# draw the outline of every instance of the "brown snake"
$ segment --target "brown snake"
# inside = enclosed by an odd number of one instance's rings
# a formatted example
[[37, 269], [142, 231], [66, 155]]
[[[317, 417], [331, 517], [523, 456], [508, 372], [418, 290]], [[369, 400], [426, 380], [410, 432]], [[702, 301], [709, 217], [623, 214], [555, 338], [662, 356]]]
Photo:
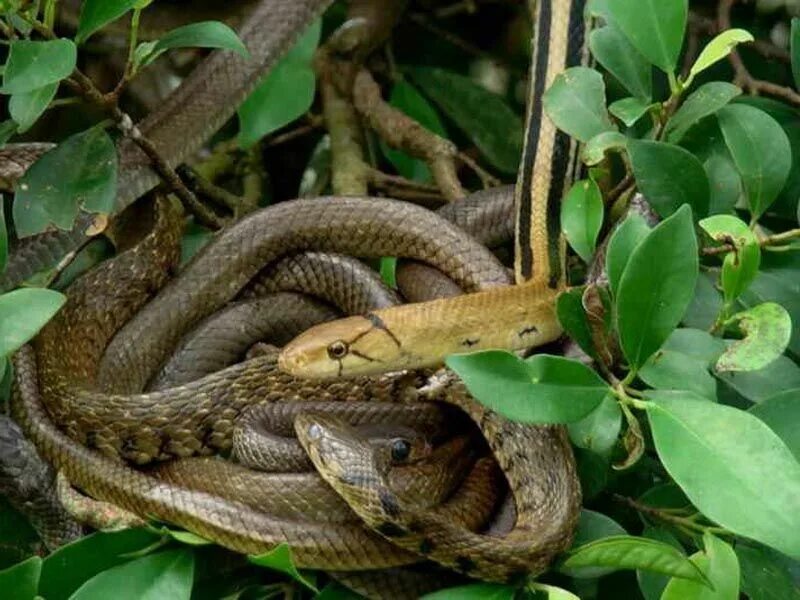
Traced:
[[[81, 281], [72, 302], [35, 341], [35, 350], [23, 349], [15, 359], [18, 377], [13, 410], [41, 452], [86, 491], [133, 511], [173, 522], [241, 552], [260, 552], [290, 540], [298, 565], [332, 569], [363, 569], [404, 564], [417, 560], [416, 555], [398, 550], [367, 531], [354, 543], [352, 531], [330, 526], [309, 533], [206, 492], [191, 491], [161, 483], [76, 445], [50, 424], [46, 411], [70, 436], [111, 455], [121, 455], [139, 462], [170, 456], [207, 452], [228, 445], [233, 418], [255, 398], [298, 398], [298, 383], [275, 369], [273, 356], [259, 357], [191, 383], [159, 393], [137, 395], [184, 332], [237, 294], [259, 269], [289, 251], [316, 249], [372, 256], [397, 255], [431, 262], [470, 292], [508, 282], [507, 274], [487, 250], [464, 239], [460, 231], [424, 210], [385, 200], [324, 199], [287, 203], [257, 213], [220, 234], [177, 280], [172, 282], [140, 312], [136, 309], [149, 296], [152, 285], [140, 277], [142, 267], [163, 272], [173, 261], [155, 262], [155, 248], [170, 242], [171, 228], [166, 226], [162, 238], [139, 246], [130, 255], [128, 287], [117, 284], [116, 299], [92, 293], [106, 275], [100, 269]], [[562, 429], [514, 425], [476, 406], [459, 386], [450, 386], [444, 399], [466, 409], [480, 427], [510, 483], [519, 515], [514, 534], [527, 542], [480, 536], [483, 555], [477, 560], [453, 552], [436, 558], [456, 569], [490, 579], [505, 580], [521, 571], [538, 571], [569, 542], [577, 514], [579, 496], [572, 458]], [[334, 398], [397, 394], [396, 379], [337, 382], [313, 388]], [[133, 199], [153, 183], [141, 158], [126, 162], [123, 148], [122, 190]], [[196, 140], [190, 140], [178, 150], [169, 146], [184, 135], [158, 141], [159, 121], [154, 117], [141, 125], [170, 160], [178, 163]], [[469, 529], [480, 525], [472, 514], [458, 519], [460, 495], [437, 510], [442, 520]], [[92, 390], [92, 383], [98, 375], [113, 393]], [[125, 326], [99, 360], [108, 340], [124, 322]], [[324, 2], [292, 4], [304, 10]], [[128, 310], [107, 310], [112, 301]], [[485, 482], [489, 474], [478, 472], [476, 482]], [[482, 556], [501, 561], [491, 568]], [[109, 369], [127, 377], [102, 376]], [[462, 529], [453, 529], [447, 535], [464, 536]], [[169, 123], [184, 132], [189, 125]], [[120, 207], [130, 201], [120, 197]], [[180, 120], [180, 113], [167, 116]]]

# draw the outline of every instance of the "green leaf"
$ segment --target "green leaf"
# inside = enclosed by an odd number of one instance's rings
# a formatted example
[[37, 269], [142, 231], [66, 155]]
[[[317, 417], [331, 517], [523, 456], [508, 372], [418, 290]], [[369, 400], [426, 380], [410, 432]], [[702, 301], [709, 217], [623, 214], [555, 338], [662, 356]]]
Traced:
[[61, 293], [50, 290], [38, 288], [21, 288], [16, 290], [0, 295], [0, 356], [7, 356], [31, 339], [55, 314], [65, 302], [66, 298]]
[[61, 229], [70, 229], [80, 209], [107, 214], [113, 210], [116, 194], [117, 172], [117, 156], [115, 146], [106, 132], [101, 127], [95, 127], [70, 137], [36, 161], [19, 180], [13, 208], [14, 221], [19, 236], [23, 237], [42, 232], [52, 224]]
[[531, 582], [526, 587], [539, 597], [540, 596], [539, 592], [543, 593], [548, 600], [581, 600], [580, 597], [564, 589], [555, 586], [537, 582]]
[[728, 56], [737, 44], [755, 41], [751, 33], [742, 29], [731, 29], [722, 32], [717, 35], [703, 48], [690, 70], [688, 78], [685, 84], [688, 87], [695, 76], [717, 62]]
[[149, 547], [160, 540], [159, 536], [146, 529], [128, 529], [112, 533], [98, 532], [84, 537], [53, 552], [44, 561], [39, 591], [40, 595], [48, 600], [66, 600], [82, 584], [93, 576], [115, 566], [129, 561], [127, 554]]
[[533, 423], [564, 423], [579, 420], [593, 410], [604, 398], [608, 389], [606, 383], [590, 368], [578, 362], [560, 357], [542, 354], [523, 360], [506, 351], [491, 350], [469, 354], [450, 355], [445, 363], [460, 376], [469, 390], [478, 401], [514, 421]]
[[690, 560], [700, 568], [709, 580], [710, 585], [674, 578], [668, 583], [660, 600], [739, 600], [739, 583], [740, 577], [738, 560], [732, 546], [706, 532], [703, 537], [705, 552], [693, 554]]
[[639, 188], [653, 208], [662, 218], [671, 215], [684, 204], [690, 205], [697, 216], [707, 215], [710, 195], [708, 179], [701, 163], [693, 154], [678, 146], [661, 142], [641, 140], [629, 140], [628, 149], [634, 175]]
[[320, 38], [321, 22], [319, 18], [310, 26], [290, 50], [262, 81], [238, 109], [240, 125], [239, 143], [242, 148], [248, 148], [255, 144], [260, 138], [284, 126], [304, 114], [311, 106], [315, 93], [316, 79], [311, 63]]
[[592, 334], [582, 302], [583, 288], [572, 288], [565, 291], [558, 296], [556, 303], [556, 311], [559, 322], [567, 334], [589, 355], [594, 357], [596, 355]]
[[611, 151], [621, 152], [625, 150], [627, 146], [627, 137], [620, 133], [615, 131], [605, 131], [595, 136], [585, 144], [581, 152], [581, 157], [584, 163], [589, 166], [593, 166], [598, 164], [603, 161], [607, 153]]
[[[624, 536], [628, 535], [623, 527], [606, 515], [583, 508], [580, 513], [578, 524], [571, 549], [576, 549], [591, 542], [615, 536]], [[601, 577], [615, 571], [615, 568], [606, 566], [595, 566], [568, 568], [561, 566], [558, 571], [575, 578], [586, 579]]]
[[119, 18], [138, 4], [141, 0], [85, 0], [82, 4], [76, 40], [77, 44], [82, 44], [94, 33], [109, 23]]
[[705, 161], [703, 165], [709, 180], [710, 188], [709, 214], [733, 213], [735, 206], [742, 194], [742, 180], [729, 154], [725, 155], [714, 153]]
[[796, 426], [800, 421], [800, 388], [778, 393], [767, 398], [760, 403], [753, 406], [748, 411], [765, 423], [779, 436], [800, 462], [800, 428]]
[[[417, 89], [405, 80], [400, 80], [393, 86], [390, 96], [390, 105], [398, 109], [415, 120], [426, 129], [442, 137], [446, 137], [445, 130], [436, 111], [427, 100]], [[382, 141], [380, 145], [382, 152], [402, 176], [415, 181], [426, 182], [432, 181], [432, 176], [426, 164], [422, 160], [416, 159], [401, 151], [390, 148]]]
[[726, 303], [732, 303], [748, 287], [758, 273], [761, 255], [759, 240], [748, 226], [742, 221], [733, 215], [715, 215], [699, 221], [699, 225], [714, 239], [718, 242], [732, 244], [736, 251], [727, 253], [723, 262], [721, 281]]
[[732, 99], [742, 94], [741, 88], [728, 82], [714, 81], [703, 85], [689, 95], [679, 108], [669, 120], [665, 129], [665, 140], [671, 143], [679, 143], [690, 128], [704, 118], [714, 114], [729, 103]]
[[800, 556], [800, 538], [797, 534], [797, 500], [800, 496], [800, 464], [777, 435], [756, 417], [738, 409], [706, 401], [687, 392], [646, 392], [649, 401], [647, 411], [657, 452], [666, 469], [700, 511], [709, 518], [737, 534], [752, 538], [795, 557]]
[[759, 403], [780, 392], [800, 387], [800, 368], [792, 360], [785, 356], [781, 356], [762, 369], [755, 371], [738, 371], [716, 373], [717, 378], [750, 402]]
[[617, 401], [608, 394], [594, 410], [581, 420], [568, 424], [568, 431], [570, 439], [574, 445], [594, 452], [603, 456], [608, 456], [615, 445], [621, 428], [622, 414]]
[[563, 567], [572, 568], [590, 566], [614, 567], [620, 569], [642, 569], [701, 582], [705, 580], [701, 571], [676, 549], [667, 544], [646, 538], [623, 535], [606, 538], [584, 545], [570, 552], [567, 559], [563, 563]]
[[192, 221], [185, 229], [184, 234], [181, 239], [181, 265], [184, 265], [213, 238], [213, 231]]
[[772, 550], [762, 547], [752, 547], [737, 542], [735, 550], [738, 557], [741, 570], [741, 580], [742, 592], [752, 600], [800, 600], [800, 586], [796, 585], [785, 564], [785, 559]]
[[9, 100], [9, 112], [11, 117], [18, 124], [18, 132], [22, 133], [29, 129], [37, 120], [41, 114], [45, 111], [55, 96], [59, 85], [58, 81], [26, 93], [13, 94]]
[[609, 106], [609, 111], [623, 122], [628, 127], [632, 127], [642, 116], [648, 112], [652, 105], [650, 103], [635, 97], [628, 97], [616, 101]]
[[679, 328], [674, 331], [663, 345], [663, 349], [680, 353], [694, 358], [707, 368], [711, 366], [725, 349], [725, 342], [706, 331], [688, 328]]
[[604, 206], [601, 192], [596, 183], [590, 179], [575, 182], [563, 201], [561, 209], [561, 216], [562, 230], [569, 244], [586, 263], [590, 262], [594, 253], [598, 235], [602, 226], [604, 213]]
[[71, 40], [62, 39], [47, 41], [35, 41], [19, 40], [11, 42], [9, 54], [3, 74], [3, 85], [2, 92], [6, 94], [28, 93], [40, 88], [56, 83], [70, 75], [76, 66], [77, 52], [75, 45]]
[[800, 18], [793, 18], [791, 22], [790, 50], [792, 71], [796, 89], [800, 89]]
[[687, 21], [687, 0], [610, 0], [608, 7], [615, 23], [637, 50], [653, 64], [670, 74], [674, 72], [683, 42], [684, 33]]
[[298, 571], [294, 564], [291, 554], [290, 546], [283, 542], [271, 551], [260, 555], [252, 555], [248, 556], [249, 562], [261, 566], [283, 573], [287, 575], [313, 592], [317, 593], [318, 591], [312, 583]]
[[720, 357], [716, 364], [717, 371], [753, 371], [761, 369], [777, 359], [787, 347], [791, 336], [792, 323], [790, 315], [782, 306], [776, 303], [763, 303], [751, 309], [735, 314], [727, 323], [736, 323], [745, 335], [744, 339], [733, 343]]
[[147, 43], [148, 52], [139, 58], [137, 62], [138, 66], [143, 67], [151, 63], [166, 51], [171, 49], [191, 47], [206, 48], [215, 48], [231, 50], [245, 58], [249, 56], [247, 49], [238, 36], [232, 29], [223, 23], [216, 21], [207, 21], [188, 24], [170, 31], [154, 44]]
[[790, 144], [785, 132], [773, 118], [759, 109], [743, 104], [732, 104], [721, 109], [717, 114], [721, 130], [743, 182], [749, 207], [754, 219], [758, 219], [774, 201], [783, 187], [791, 170], [792, 156]]
[[104, 600], [111, 597], [121, 600], [160, 600], [167, 598], [177, 600], [190, 599], [194, 574], [194, 556], [190, 551], [182, 549], [161, 552], [139, 558], [99, 573], [85, 583], [71, 596], [71, 600]]
[[[637, 579], [640, 590], [646, 600], [660, 600], [661, 595], [670, 578], [668, 576], [643, 570], [637, 570]], [[646, 526], [642, 533], [643, 537], [665, 543], [671, 546], [677, 550], [682, 554], [684, 554], [683, 548], [679, 541], [666, 529], [662, 527], [656, 527]]]
[[5, 570], [0, 571], [0, 587], [3, 591], [3, 598], [6, 600], [30, 600], [36, 597], [42, 566], [42, 559], [38, 556], [34, 556], [26, 560]]
[[676, 213], [655, 227], [633, 252], [621, 276], [616, 300], [620, 341], [623, 352], [631, 368], [637, 370], [654, 352], [658, 350], [679, 323], [693, 296], [698, 270], [697, 243], [695, 238], [690, 207], [682, 206]]
[[573, 67], [559, 74], [543, 96], [543, 104], [545, 111], [556, 127], [582, 142], [587, 142], [592, 138], [602, 132], [616, 130], [606, 111], [605, 84], [599, 72], [585, 67]]
[[430, 98], [477, 147], [491, 164], [504, 173], [516, 174], [522, 150], [522, 136], [523, 124], [520, 118], [506, 103], [502, 97], [487, 90], [466, 77], [440, 68], [414, 67], [406, 70], [426, 96]]
[[591, 53], [600, 64], [608, 71], [636, 98], [648, 104], [652, 97], [652, 70], [650, 64], [636, 49], [616, 26], [610, 24], [604, 27], [594, 29], [590, 35], [589, 41]]
[[632, 212], [622, 223], [618, 225], [609, 242], [606, 254], [606, 269], [612, 294], [617, 296], [619, 284], [624, 269], [635, 248], [646, 238], [651, 230], [641, 215]]
[[637, 375], [652, 388], [666, 390], [684, 390], [691, 391], [707, 399], [716, 401], [716, 381], [703, 363], [698, 363], [697, 359], [689, 355], [663, 348], [653, 354], [640, 370]]
[[396, 277], [397, 257], [381, 257], [379, 272], [384, 283], [391, 288], [396, 289], [397, 287]]
[[4, 273], [7, 262], [8, 254], [8, 236], [4, 212], [4, 203], [2, 195], [0, 195], [0, 274]]
[[419, 599], [422, 600], [512, 600], [515, 596], [517, 589], [511, 586], [492, 583], [477, 583], [458, 587], [449, 588], [426, 594]]

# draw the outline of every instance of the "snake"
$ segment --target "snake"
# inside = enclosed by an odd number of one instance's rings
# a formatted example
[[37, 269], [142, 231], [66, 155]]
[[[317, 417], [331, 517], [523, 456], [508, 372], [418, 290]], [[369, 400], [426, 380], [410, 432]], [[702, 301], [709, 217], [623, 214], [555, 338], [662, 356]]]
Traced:
[[[507, 284], [507, 274], [488, 251], [478, 244], [465, 244], [459, 232], [441, 218], [416, 207], [382, 199], [330, 198], [289, 202], [257, 212], [220, 234], [194, 262], [130, 320], [127, 313], [100, 320], [78, 359], [73, 347], [63, 352], [69, 338], [58, 318], [33, 343], [14, 356], [17, 375], [13, 405], [15, 414], [42, 453], [83, 489], [138, 513], [156, 516], [207, 536], [232, 549], [247, 552], [263, 551], [287, 536], [270, 518], [208, 494], [170, 487], [74, 443], [74, 438], [113, 456], [123, 455], [144, 462], [162, 454], [192, 453], [224, 445], [225, 432], [211, 430], [201, 421], [190, 431], [169, 431], [170, 416], [154, 400], [170, 400], [185, 405], [199, 398], [203, 413], [203, 390], [214, 389], [222, 403], [234, 401], [241, 390], [219, 389], [233, 378], [254, 390], [257, 370], [264, 391], [263, 374], [279, 383], [284, 376], [263, 356], [225, 370], [217, 380], [214, 375], [170, 390], [163, 396], [86, 390], [67, 376], [72, 359], [79, 362], [72, 375], [81, 379], [92, 376], [104, 343], [122, 322], [126, 323], [105, 354], [113, 362], [123, 366], [129, 377], [114, 383], [125, 389], [142, 388], [164, 357], [165, 348], [177, 342], [188, 329], [235, 295], [263, 264], [278, 257], [275, 249], [288, 246], [290, 250], [321, 249], [364, 255], [395, 255], [428, 261], [450, 275], [468, 293]], [[496, 556], [509, 564], [493, 570], [450, 553], [445, 562], [460, 571], [504, 581], [521, 571], [536, 572], [569, 543], [577, 516], [579, 493], [571, 454], [562, 429], [515, 425], [475, 407], [465, 390], [456, 385], [446, 401], [456, 404], [473, 416], [510, 483], [518, 514], [514, 531], [543, 541], [529, 543], [533, 550], [522, 567], [512, 556], [519, 548], [487, 535], [486, 544], [497, 546]], [[332, 543], [348, 533], [329, 529], [330, 544], [305, 534], [290, 538], [298, 564], [334, 569], [371, 568], [404, 564], [420, 553], [388, 551], [376, 533], [353, 554]], [[123, 160], [123, 172], [133, 183], [124, 193], [136, 197], [151, 184], [143, 183], [150, 168], [142, 162], [138, 171]], [[373, 328], [392, 338], [394, 323], [383, 316], [393, 308], [374, 311], [366, 318]], [[151, 412], [162, 429], [150, 432], [149, 445], [137, 437]], [[23, 270], [10, 270], [10, 283], [37, 261], [18, 254]], [[113, 343], [144, 334], [156, 337], [151, 344]], [[557, 335], [555, 328], [548, 332], [531, 331], [526, 341]], [[165, 141], [164, 155], [177, 162], [186, 154], [171, 151]], [[59, 233], [38, 241], [52, 250], [51, 239], [67, 239]], [[174, 440], [182, 434], [191, 441], [183, 446]], [[127, 416], [123, 421], [110, 421], [115, 412]], [[81, 229], [69, 240], [86, 238]], [[49, 419], [58, 422], [70, 436], [55, 427]], [[223, 256], [227, 270], [216, 268]], [[129, 200], [117, 198], [120, 208]], [[530, 289], [544, 289], [535, 281]], [[275, 221], [278, 233], [268, 227]], [[134, 292], [146, 297], [148, 290]], [[394, 364], [387, 360], [382, 369]]]

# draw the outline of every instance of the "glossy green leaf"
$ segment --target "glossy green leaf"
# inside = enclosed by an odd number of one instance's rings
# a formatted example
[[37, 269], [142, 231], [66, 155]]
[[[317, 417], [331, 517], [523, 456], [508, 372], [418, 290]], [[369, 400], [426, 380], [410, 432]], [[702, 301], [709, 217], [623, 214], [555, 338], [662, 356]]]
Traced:
[[800, 89], [800, 18], [793, 18], [791, 21], [790, 48], [792, 71], [796, 89]]
[[2, 195], [0, 195], [0, 275], [5, 271], [8, 255], [8, 235], [4, 211], [4, 206], [5, 204]]
[[[669, 576], [644, 570], [637, 570], [637, 579], [640, 591], [646, 600], [660, 600], [661, 595], [669, 580]], [[642, 533], [643, 537], [665, 543], [671, 546], [677, 550], [682, 554], [684, 554], [683, 548], [679, 541], [664, 527], [656, 527], [646, 526]]]
[[77, 52], [75, 45], [71, 40], [63, 39], [45, 41], [35, 41], [19, 40], [11, 42], [9, 54], [3, 74], [3, 83], [2, 92], [6, 94], [28, 93], [38, 89], [58, 82], [70, 75], [76, 66]]
[[517, 114], [510, 108], [502, 97], [487, 90], [466, 77], [444, 69], [423, 67], [407, 68], [408, 74], [427, 97], [431, 99], [476, 146], [491, 164], [504, 173], [516, 174], [522, 150], [522, 139], [523, 123]]
[[595, 136], [603, 132], [616, 130], [606, 111], [605, 84], [599, 72], [585, 67], [573, 67], [559, 74], [543, 96], [543, 104], [546, 114], [559, 129], [582, 142], [587, 142]]
[[720, 357], [716, 364], [717, 371], [753, 371], [761, 369], [777, 359], [787, 347], [791, 336], [792, 322], [790, 315], [782, 306], [776, 303], [764, 303], [735, 315], [728, 321], [736, 323], [745, 336], [742, 340], [734, 342]]
[[668, 73], [673, 73], [682, 47], [688, 12], [687, 0], [610, 0], [608, 7], [615, 23], [637, 50], [653, 64]]
[[622, 414], [617, 401], [609, 395], [591, 412], [581, 420], [568, 424], [568, 433], [573, 444], [577, 446], [594, 452], [603, 456], [608, 456], [615, 445], [621, 429]]
[[800, 420], [800, 388], [791, 389], [771, 396], [750, 408], [748, 412], [754, 415], [769, 426], [783, 441], [800, 462], [800, 427], [796, 427]]
[[316, 593], [318, 591], [310, 580], [302, 575], [295, 566], [291, 555], [291, 551], [288, 544], [282, 543], [273, 550], [264, 554], [248, 556], [249, 562], [261, 566], [283, 573], [287, 575], [310, 590]]
[[644, 115], [648, 112], [652, 105], [650, 103], [635, 97], [630, 97], [617, 100], [609, 106], [609, 112], [623, 122], [627, 127], [631, 127]]
[[735, 252], [730, 252], [724, 257], [721, 279], [725, 300], [729, 303], [734, 301], [750, 284], [757, 275], [760, 264], [761, 252], [758, 238], [744, 222], [732, 215], [715, 215], [699, 221], [699, 225], [715, 240], [722, 243], [732, 244], [735, 248]]
[[79, 45], [85, 41], [94, 33], [103, 27], [119, 18], [138, 4], [142, 0], [85, 0], [82, 4], [80, 18], [76, 37], [76, 41]]
[[560, 357], [540, 354], [524, 360], [507, 351], [485, 351], [470, 354], [450, 355], [445, 362], [461, 377], [469, 390], [479, 402], [512, 420], [531, 423], [566, 423], [581, 419], [594, 409], [604, 398], [608, 389], [607, 384], [590, 368], [578, 362]]
[[161, 600], [165, 598], [172, 600], [189, 600], [193, 584], [194, 570], [194, 557], [190, 551], [181, 549], [164, 551], [139, 558], [102, 572], [87, 581], [71, 596], [71, 600], [104, 600], [111, 597], [121, 600]]
[[679, 323], [693, 296], [698, 270], [697, 245], [689, 207], [683, 205], [676, 213], [655, 227], [634, 250], [621, 276], [616, 300], [620, 341], [623, 352], [631, 368], [638, 369], [653, 353], [657, 351]]
[[641, 140], [629, 140], [628, 149], [634, 175], [639, 188], [655, 211], [662, 217], [670, 216], [680, 207], [686, 204], [692, 207], [695, 215], [704, 216], [708, 211], [710, 191], [708, 179], [702, 164], [693, 154], [678, 146], [661, 142]]
[[286, 125], [302, 115], [310, 108], [314, 98], [316, 87], [316, 79], [311, 62], [319, 42], [321, 31], [321, 20], [316, 20], [297, 41], [292, 48], [268, 74], [238, 109], [240, 125], [239, 142], [241, 147], [248, 148], [255, 144], [260, 138]]
[[564, 589], [555, 586], [537, 582], [533, 582], [527, 585], [527, 588], [539, 596], [542, 594], [546, 595], [547, 600], [581, 600], [580, 597]]
[[734, 551], [730, 545], [706, 532], [703, 537], [704, 552], [695, 554], [689, 559], [701, 569], [708, 579], [711, 585], [702, 584], [684, 579], [673, 579], [669, 582], [661, 596], [661, 600], [739, 600], [739, 584], [740, 576], [738, 560]]
[[592, 334], [582, 303], [583, 288], [573, 288], [567, 290], [559, 295], [556, 302], [556, 311], [559, 322], [566, 333], [590, 356], [594, 356], [595, 352]]
[[669, 120], [665, 129], [665, 140], [671, 143], [679, 143], [690, 128], [702, 119], [714, 114], [729, 103], [733, 99], [742, 93], [741, 88], [730, 83], [721, 81], [713, 81], [703, 85], [689, 95], [679, 108]]
[[62, 229], [70, 229], [81, 207], [88, 211], [108, 214], [113, 210], [116, 194], [117, 172], [117, 153], [112, 140], [102, 128], [95, 127], [68, 138], [33, 164], [19, 180], [13, 208], [14, 221], [18, 234], [22, 237], [42, 232], [52, 225]]
[[[445, 130], [436, 111], [422, 94], [412, 85], [404, 80], [400, 80], [393, 86], [390, 96], [390, 105], [398, 109], [415, 120], [426, 129], [442, 137], [446, 137]], [[428, 182], [433, 181], [430, 172], [424, 161], [412, 157], [401, 151], [390, 148], [382, 141], [380, 146], [384, 155], [392, 164], [402, 176], [415, 181]]]
[[754, 107], [742, 104], [731, 104], [718, 111], [717, 115], [722, 133], [743, 181], [749, 207], [754, 219], [759, 218], [775, 200], [783, 187], [791, 169], [792, 157], [790, 144], [785, 132], [775, 120], [764, 112]]
[[582, 546], [571, 551], [562, 565], [567, 568], [591, 566], [603, 566], [621, 569], [642, 569], [702, 582], [704, 578], [700, 570], [678, 551], [670, 545], [646, 538], [625, 535], [605, 538]]
[[32, 338], [61, 307], [66, 299], [61, 293], [50, 290], [38, 288], [22, 288], [0, 295], [0, 356], [5, 356], [15, 351], [21, 346]]
[[26, 560], [5, 570], [0, 571], [0, 587], [4, 600], [30, 600], [36, 597], [42, 566], [42, 559], [38, 556], [34, 556]]
[[421, 597], [420, 600], [512, 600], [515, 596], [517, 589], [511, 586], [491, 583], [475, 583], [441, 590], [427, 594]]
[[55, 96], [59, 85], [58, 81], [26, 93], [18, 93], [11, 96], [9, 100], [9, 113], [12, 118], [17, 124], [19, 133], [23, 133], [32, 126], [46, 109]]
[[53, 552], [44, 561], [39, 591], [40, 595], [48, 600], [65, 600], [71, 596], [76, 589], [93, 576], [108, 570], [115, 566], [130, 561], [129, 554], [151, 547], [160, 540], [159, 536], [146, 529], [128, 529], [111, 533], [99, 532], [84, 537]]
[[594, 29], [591, 33], [589, 39], [590, 49], [595, 59], [623, 85], [635, 98], [648, 103], [652, 97], [652, 69], [650, 64], [636, 49], [616, 26], [610, 24], [603, 27]]
[[604, 209], [602, 195], [598, 186], [592, 179], [586, 179], [575, 183], [567, 194], [562, 203], [561, 210], [561, 218], [562, 230], [569, 244], [586, 263], [590, 262], [593, 256], [598, 236], [603, 223]]
[[703, 397], [712, 401], [716, 400], [716, 380], [709, 372], [707, 366], [690, 355], [662, 348], [650, 357], [638, 373], [639, 377], [650, 386], [656, 389], [669, 390], [685, 390], [694, 392]]
[[246, 59], [249, 55], [247, 49], [234, 31], [223, 23], [216, 21], [207, 21], [188, 24], [170, 31], [159, 40], [152, 44], [147, 45], [148, 52], [139, 57], [137, 62], [138, 66], [143, 67], [151, 63], [163, 53], [171, 49], [193, 47], [226, 49], [235, 52]]
[[706, 401], [688, 392], [672, 392], [654, 391], [646, 394], [650, 400], [647, 411], [656, 448], [664, 466], [698, 509], [709, 518], [737, 534], [752, 538], [795, 557], [800, 557], [800, 538], [797, 534], [797, 500], [800, 496], [800, 464], [779, 437], [765, 424], [756, 417], [738, 409]]
[[[624, 528], [611, 518], [601, 513], [585, 509], [581, 509], [578, 524], [571, 549], [576, 549], [591, 542], [615, 536], [626, 536], [627, 533]], [[615, 571], [615, 567], [603, 566], [589, 566], [569, 568], [562, 566], [557, 570], [569, 576], [580, 579], [587, 579], [601, 577]]]
[[609, 242], [606, 254], [606, 271], [613, 296], [617, 294], [620, 280], [624, 269], [635, 248], [646, 238], [651, 230], [641, 215], [632, 212], [623, 222], [618, 225]]
[[706, 45], [701, 51], [690, 70], [686, 85], [688, 87], [695, 76], [729, 55], [735, 46], [741, 43], [751, 42], [755, 39], [748, 31], [741, 29], [729, 29], [718, 34], [710, 41]]
[[620, 133], [615, 131], [605, 131], [595, 136], [585, 144], [581, 152], [581, 157], [584, 163], [589, 166], [593, 166], [598, 164], [605, 159], [607, 153], [612, 151], [621, 152], [625, 150], [627, 146], [627, 137]]
[[397, 257], [381, 257], [379, 272], [384, 283], [391, 288], [397, 289], [396, 273], [397, 263]]
[[741, 591], [752, 600], [800, 600], [800, 587], [793, 581], [792, 576], [786, 566], [786, 560], [776, 552], [764, 547], [755, 547], [737, 543], [735, 549], [739, 561], [741, 572]]

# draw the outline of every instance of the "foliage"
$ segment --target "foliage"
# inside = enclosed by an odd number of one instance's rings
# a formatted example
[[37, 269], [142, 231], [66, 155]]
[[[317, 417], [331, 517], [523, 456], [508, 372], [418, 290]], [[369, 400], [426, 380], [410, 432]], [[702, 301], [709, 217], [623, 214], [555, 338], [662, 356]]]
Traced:
[[[688, 21], [688, 0], [595, 0], [590, 6], [603, 21], [588, 40], [598, 68], [575, 67], [558, 76], [543, 98], [548, 117], [564, 132], [582, 142], [587, 176], [574, 184], [563, 202], [561, 218], [565, 236], [577, 256], [571, 263], [574, 282], [601, 253], [598, 243], [613, 230], [604, 252], [608, 286], [577, 285], [560, 295], [556, 312], [566, 332], [594, 362], [596, 369], [572, 359], [543, 354], [524, 359], [499, 350], [448, 358], [478, 400], [509, 418], [526, 423], [565, 423], [576, 451], [585, 504], [574, 546], [541, 582], [526, 582], [526, 592], [555, 599], [641, 596], [647, 599], [799, 598], [800, 398], [800, 298], [797, 218], [800, 193], [800, 114], [793, 106], [745, 96], [729, 79], [724, 60], [735, 46], [753, 40], [749, 32], [735, 28], [706, 41], [683, 77], [680, 72]], [[42, 558], [0, 553], [3, 597], [263, 598], [285, 593], [339, 599], [353, 596], [314, 573], [297, 571], [284, 545], [245, 564], [190, 534], [147, 529], [93, 534]], [[133, 13], [126, 83], [165, 52], [182, 47], [220, 48], [247, 57], [246, 49], [228, 26], [213, 21], [175, 29], [157, 40], [137, 41], [138, 16], [148, 0], [85, 0], [75, 38], [39, 39], [32, 28], [40, 3], [4, 2], [3, 22], [16, 36], [9, 46], [0, 92], [9, 97], [9, 119], [0, 124], [1, 143], [32, 128], [64, 95], [84, 45], [112, 21]], [[468, 57], [444, 42], [433, 51], [424, 46], [402, 51], [390, 102], [439, 135], [471, 147], [495, 172], [512, 180], [522, 148], [522, 107], [508, 95], [488, 91], [462, 68]], [[17, 237], [71, 226], [80, 212], [111, 214], [118, 184], [113, 136], [103, 121], [82, 129], [67, 136], [23, 178], [10, 211], [0, 203], [0, 272], [9, 253], [8, 221]], [[240, 108], [238, 142], [243, 149], [302, 117], [312, 106], [316, 92], [311, 60], [333, 13], [314, 25]], [[36, 333], [64, 303], [62, 294], [40, 287], [27, 287], [0, 295], [0, 371], [7, 396], [10, 355]], [[430, 594], [428, 598], [512, 598], [521, 591], [512, 586], [477, 583]], [[424, 163], [381, 144], [381, 158], [404, 177], [428, 184], [432, 176]], [[9, 507], [0, 509], [0, 545], [27, 548], [33, 533]], [[651, 228], [640, 215], [619, 216], [635, 191], [641, 191], [662, 220]], [[800, 20], [791, 26], [791, 67], [783, 77], [800, 83]], [[184, 238], [187, 256], [209, 237], [195, 223]], [[42, 1], [45, 25], [53, 2]], [[29, 284], [51, 281], [51, 273]]]

